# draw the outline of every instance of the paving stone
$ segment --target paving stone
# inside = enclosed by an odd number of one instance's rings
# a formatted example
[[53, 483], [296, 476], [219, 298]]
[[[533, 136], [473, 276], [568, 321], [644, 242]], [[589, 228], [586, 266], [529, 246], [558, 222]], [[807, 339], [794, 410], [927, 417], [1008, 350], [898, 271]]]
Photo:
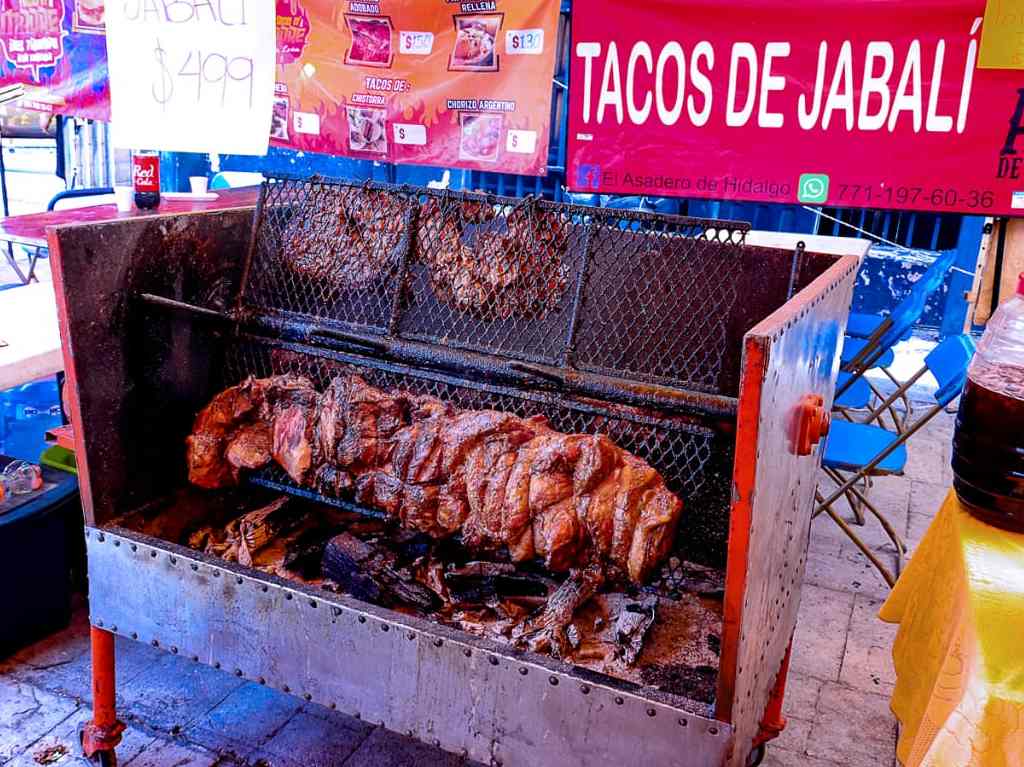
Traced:
[[229, 674], [169, 653], [163, 653], [145, 671], [129, 682], [118, 686], [126, 717], [130, 715], [139, 718], [152, 728], [164, 732], [173, 732], [200, 718], [244, 683]]
[[920, 432], [910, 438], [907, 444], [907, 461], [904, 472], [904, 476], [913, 479], [931, 482], [943, 482], [949, 470], [946, 465], [949, 455], [944, 440], [934, 439], [929, 439], [926, 432]]
[[[776, 740], [771, 741], [771, 746], [777, 748], [798, 753], [803, 753], [805, 749], [812, 724], [811, 721], [794, 717], [786, 716], [786, 727]], [[808, 715], [814, 715], [812, 710]]]
[[184, 729], [183, 737], [189, 741], [216, 750], [226, 742], [234, 746], [237, 754], [247, 754], [259, 748], [290, 720], [303, 706], [293, 697], [264, 686], [249, 682], [234, 690], [220, 703]]
[[[328, 716], [315, 716], [303, 710], [297, 713], [271, 738], [248, 756], [248, 760], [262, 760], [270, 767], [326, 767], [343, 763], [360, 747], [373, 730], [373, 726], [336, 712]], [[356, 760], [349, 763], [362, 767], [368, 763]], [[424, 767], [431, 763], [427, 762], [419, 766]]]
[[[860, 551], [832, 556], [814, 552], [808, 552], [805, 574], [805, 583], [835, 590], [848, 592], [852, 594], [861, 593], [883, 598], [889, 593], [889, 588], [880, 574]], [[881, 553], [880, 557], [891, 569], [896, 570], [896, 557]]]
[[816, 709], [822, 683], [820, 679], [797, 672], [791, 669], [788, 676], [786, 686], [783, 711], [785, 716], [808, 720], [812, 720]]
[[938, 512], [951, 489], [949, 484], [941, 484], [917, 480], [911, 481], [910, 512], [930, 517], [934, 517]]
[[[35, 757], [45, 749], [60, 748], [66, 756], [53, 763], [61, 767], [82, 766], [90, 764], [87, 760], [80, 758], [80, 747], [78, 731], [79, 726], [91, 719], [92, 713], [90, 708], [82, 707], [45, 736], [10, 761], [4, 764], [4, 767], [40, 767]], [[154, 742], [154, 736], [129, 726], [122, 734], [122, 739], [116, 750], [119, 763], [125, 764]]]
[[476, 763], [428, 746], [414, 739], [394, 733], [383, 728], [376, 728], [346, 763], [356, 767], [459, 767], [463, 765], [476, 765]]
[[765, 759], [762, 763], [762, 767], [834, 767], [839, 763], [811, 757], [804, 754], [784, 749], [773, 743], [769, 743]]
[[817, 711], [807, 743], [806, 751], [809, 756], [840, 761], [848, 767], [877, 767], [881, 764], [888, 764], [895, 749], [896, 735], [895, 721], [889, 709], [887, 696], [868, 693], [835, 683], [826, 683], [822, 688]]
[[[67, 628], [33, 644], [0, 663], [0, 675], [8, 674], [46, 690], [88, 701], [91, 697], [91, 661], [90, 628], [87, 609], [83, 606], [73, 612], [71, 622]], [[118, 635], [116, 639], [115, 654], [116, 673], [118, 685], [128, 682], [150, 666], [162, 651]]]
[[862, 595], [856, 595], [854, 604], [839, 681], [857, 689], [874, 693], [892, 694], [895, 681], [895, 675], [891, 652], [898, 626], [881, 621], [877, 615], [883, 601]]
[[155, 740], [153, 744], [127, 762], [119, 762], [126, 767], [181, 767], [213, 767], [213, 765], [223, 765], [224, 761], [223, 755], [197, 747], [170, 740]]
[[805, 584], [803, 588], [791, 661], [792, 671], [825, 680], [837, 680], [839, 677], [854, 595]]
[[848, 540], [845, 534], [828, 515], [823, 513], [811, 521], [808, 551], [832, 556], [837, 555]]
[[8, 677], [0, 677], [0, 763], [6, 761], [29, 747], [78, 710], [78, 704], [72, 700], [61, 697]]

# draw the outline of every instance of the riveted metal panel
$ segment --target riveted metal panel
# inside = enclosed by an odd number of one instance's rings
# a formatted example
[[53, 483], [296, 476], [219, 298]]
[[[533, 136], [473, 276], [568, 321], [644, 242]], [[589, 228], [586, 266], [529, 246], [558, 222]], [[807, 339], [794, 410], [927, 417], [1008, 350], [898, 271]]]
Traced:
[[822, 452], [821, 445], [809, 455], [800, 455], [795, 443], [802, 403], [808, 395], [820, 395], [830, 411], [839, 362], [839, 352], [859, 260], [858, 256], [843, 256], [778, 310], [751, 329], [745, 336], [744, 364], [737, 429], [733, 503], [731, 511], [722, 648], [716, 715], [734, 725], [737, 746], [731, 760], [732, 767], [741, 767], [758, 736], [796, 625], [815, 490]]
[[628, 764], [722, 766], [732, 744], [730, 726], [686, 710], [684, 700], [623, 684], [533, 654], [512, 652], [509, 648], [444, 627], [215, 560], [181, 547], [120, 529], [87, 528], [91, 618], [95, 625], [262, 683], [486, 763], [510, 765], [552, 764], [585, 767]]

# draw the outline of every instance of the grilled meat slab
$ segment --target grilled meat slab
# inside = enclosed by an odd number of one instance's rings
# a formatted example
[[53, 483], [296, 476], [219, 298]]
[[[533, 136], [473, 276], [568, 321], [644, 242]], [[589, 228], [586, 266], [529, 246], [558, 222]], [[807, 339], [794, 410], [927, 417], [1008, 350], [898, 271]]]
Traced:
[[566, 434], [553, 430], [543, 418], [524, 418], [492, 410], [458, 410], [437, 399], [376, 389], [356, 375], [336, 377], [319, 396], [307, 379], [294, 376], [250, 379], [217, 395], [199, 415], [188, 441], [189, 477], [194, 484], [210, 488], [237, 484], [240, 470], [258, 468], [275, 460], [296, 482], [330, 495], [353, 495], [357, 501], [401, 520], [405, 527], [440, 539], [460, 533], [465, 547], [478, 552], [506, 548], [515, 563], [540, 558], [550, 570], [571, 573], [543, 613], [522, 625], [519, 637], [533, 648], [566, 652], [564, 630], [576, 609], [609, 578], [643, 584], [671, 547], [682, 506], [655, 469], [602, 435]]

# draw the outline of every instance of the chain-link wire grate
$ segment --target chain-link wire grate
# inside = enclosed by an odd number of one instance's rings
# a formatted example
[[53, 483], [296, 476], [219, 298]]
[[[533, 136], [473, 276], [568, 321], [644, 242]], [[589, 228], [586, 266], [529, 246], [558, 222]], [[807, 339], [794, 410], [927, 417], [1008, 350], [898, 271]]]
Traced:
[[513, 199], [480, 194], [309, 179], [273, 179], [265, 184], [241, 307], [259, 313], [279, 313], [314, 324], [480, 352], [504, 359], [529, 361], [730, 396], [736, 392], [723, 390], [723, 366], [739, 359], [727, 353], [727, 328], [738, 296], [728, 271], [736, 269], [746, 224], [568, 205], [533, 198]]
[[594, 226], [590, 235], [590, 261], [583, 288], [583, 313], [577, 340], [575, 360], [579, 368], [595, 372], [669, 383], [719, 394], [727, 340], [727, 324], [737, 301], [735, 248], [730, 244], [695, 236], [705, 232], [700, 226], [663, 226], [656, 223], [644, 229]]

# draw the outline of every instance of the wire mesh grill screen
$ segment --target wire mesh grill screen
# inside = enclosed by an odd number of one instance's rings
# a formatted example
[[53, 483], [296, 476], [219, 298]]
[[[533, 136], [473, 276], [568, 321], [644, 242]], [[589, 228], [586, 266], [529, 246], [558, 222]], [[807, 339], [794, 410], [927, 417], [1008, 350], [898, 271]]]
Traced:
[[[732, 462], [732, 443], [729, 435], [720, 433], [712, 423], [684, 416], [655, 416], [636, 409], [573, 399], [547, 392], [521, 391], [476, 382], [466, 383], [446, 376], [371, 359], [335, 358], [305, 348], [254, 339], [237, 341], [228, 348], [223, 373], [223, 386], [236, 383], [249, 375], [260, 377], [288, 373], [307, 376], [318, 390], [323, 391], [334, 377], [355, 373], [363, 377], [366, 382], [381, 389], [431, 395], [466, 410], [496, 410], [524, 417], [544, 415], [555, 430], [567, 433], [605, 434], [620, 446], [643, 459], [662, 474], [668, 488], [679, 495], [686, 505], [682, 537], [698, 536], [700, 553], [712, 561], [723, 559], [728, 510], [728, 486]], [[297, 486], [283, 471], [275, 466], [256, 475], [257, 482], [268, 482], [282, 489], [336, 505], [351, 506]]]
[[270, 309], [383, 333], [388, 327], [410, 243], [409, 219], [412, 201], [406, 196], [394, 195], [378, 190], [332, 185], [313, 180], [300, 183], [283, 183], [266, 186], [259, 232], [255, 242], [246, 300], [253, 308]]
[[313, 180], [279, 179], [265, 184], [242, 302], [249, 311], [278, 313], [346, 330], [426, 342], [490, 354], [730, 395], [722, 386], [728, 324], [737, 299], [734, 282], [726, 276], [736, 266], [747, 227], [743, 224], [567, 205], [530, 198], [514, 199], [468, 193]]

